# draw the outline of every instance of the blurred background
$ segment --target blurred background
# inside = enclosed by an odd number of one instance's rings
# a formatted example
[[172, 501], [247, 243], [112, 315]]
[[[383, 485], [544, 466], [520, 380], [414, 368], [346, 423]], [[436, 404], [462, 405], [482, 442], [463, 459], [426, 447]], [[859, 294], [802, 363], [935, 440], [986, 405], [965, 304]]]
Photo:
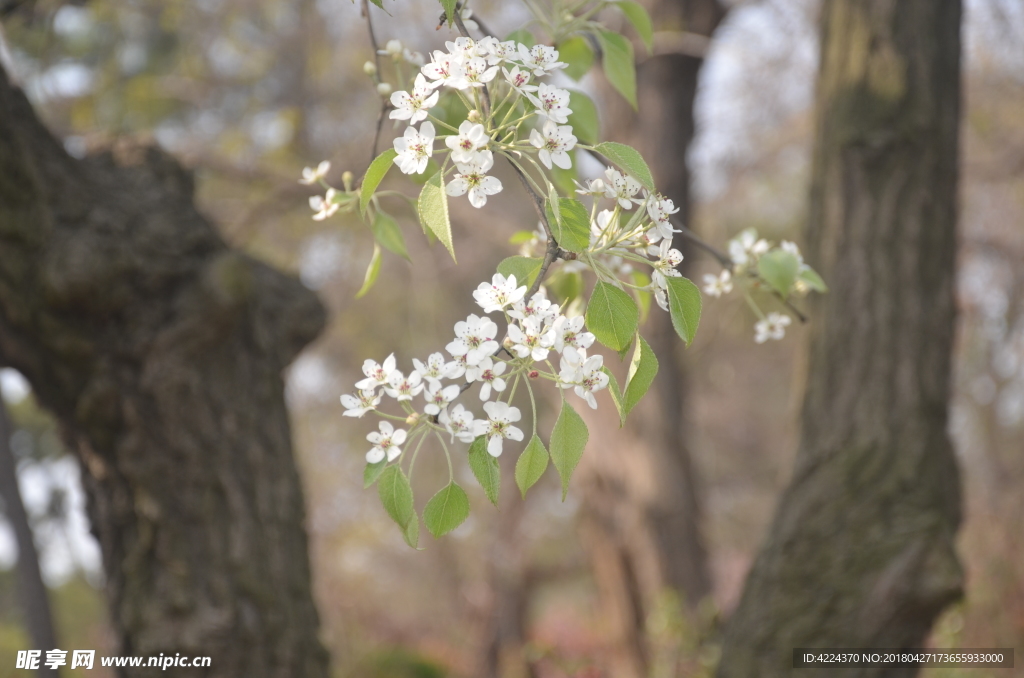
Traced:
[[[650, 403], [631, 428], [600, 427], [564, 504], [550, 471], [523, 503], [510, 483], [513, 455], [507, 455], [501, 512], [491, 507], [464, 466], [474, 512], [448, 539], [423, 539], [420, 553], [406, 547], [372, 490], [361, 489], [367, 422], [342, 417], [338, 394], [349, 392], [364, 358], [424, 357], [449, 341], [452, 324], [474, 309], [470, 291], [516, 248], [507, 241], [515, 231], [534, 228], [535, 216], [510, 175], [483, 212], [453, 201], [453, 223], [460, 263], [456, 268], [442, 247], [429, 247], [410, 211], [399, 212], [413, 264], [386, 252], [380, 279], [368, 296], [354, 300], [373, 248], [371, 235], [352, 213], [314, 222], [306, 200], [314, 191], [297, 183], [301, 168], [329, 158], [334, 186], [346, 169], [359, 175], [367, 165], [380, 100], [361, 66], [372, 56], [360, 4], [342, 0], [132, 0], [68, 3], [42, 0], [21, 8], [3, 1], [7, 69], [21, 81], [37, 110], [74, 156], [120, 135], [148, 136], [196, 172], [199, 204], [230, 244], [297, 276], [330, 308], [329, 327], [290, 367], [286, 389], [306, 499], [316, 600], [335, 676], [598, 676], [629, 652], [628, 638], [640, 634], [649, 648], [649, 676], [708, 675], [717, 661], [719, 624], [734, 606], [793, 462], [806, 356], [805, 330], [797, 326], [781, 343], [753, 344], [753, 318], [740, 298], [707, 299], [697, 341], [680, 357], [687, 385], [683, 424], [701, 548], [696, 565], [709, 595], [693, 600], [701, 584], [672, 585], [671, 576], [645, 574], [667, 546], [654, 537], [641, 546], [617, 543], [603, 522], [633, 515], [627, 508], [611, 517], [594, 509], [595, 496], [643, 503], [651, 491], [644, 433], [660, 415]], [[943, 614], [930, 641], [937, 647], [1024, 647], [1024, 207], [1024, 5], [1014, 0], [965, 0], [958, 328], [951, 427], [965, 486], [965, 517], [958, 542], [967, 577], [967, 598]], [[749, 226], [771, 240], [801, 240], [810, 169], [818, 5], [812, 0], [733, 2], [707, 45], [694, 108], [696, 135], [685, 159], [691, 173], [690, 227], [718, 246]], [[59, 646], [116, 651], [107, 616], [99, 551], [89, 533], [76, 460], [65, 452], [52, 420], [35, 405], [28, 383], [13, 370], [2, 370], [0, 388], [14, 424], [11, 448], [55, 616]], [[29, 645], [16, 594], [17, 543], [11, 525], [0, 516], [0, 677], [14, 674], [14, 653]], [[395, 38], [425, 54], [453, 37], [447, 28], [435, 32], [439, 7], [434, 0], [397, 0], [386, 4], [394, 17], [372, 10], [379, 41]], [[522, 25], [529, 15], [518, 3], [477, 1], [473, 10], [500, 36]], [[580, 84], [598, 100], [605, 135], [623, 118], [613, 95], [595, 72]], [[625, 552], [644, 605], [623, 606], [612, 561]], [[688, 251], [689, 278], [717, 269], [697, 251]], [[440, 484], [445, 464], [437, 458], [421, 470], [425, 487]], [[932, 669], [935, 677], [1007, 675], [997, 670]], [[607, 490], [607, 474], [620, 474], [622, 488]], [[598, 418], [613, 405], [602, 395]], [[382, 147], [395, 135], [386, 122]], [[395, 188], [415, 190], [391, 176]]]

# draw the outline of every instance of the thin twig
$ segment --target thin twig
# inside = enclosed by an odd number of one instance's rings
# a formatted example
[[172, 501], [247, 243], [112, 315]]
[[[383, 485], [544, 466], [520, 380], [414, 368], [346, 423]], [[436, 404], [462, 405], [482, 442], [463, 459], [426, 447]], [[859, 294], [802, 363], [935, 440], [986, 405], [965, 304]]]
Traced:
[[[376, 38], [370, 13], [369, 0], [363, 0], [363, 14], [366, 19], [368, 32], [372, 48], [375, 70], [373, 78], [376, 86], [381, 83], [380, 73], [381, 69], [380, 49]], [[371, 148], [370, 165], [377, 156], [377, 151], [384, 121], [390, 106], [388, 99], [382, 97], [382, 104], [376, 125], [376, 129]], [[365, 171], [356, 186], [358, 189], [365, 177]]]

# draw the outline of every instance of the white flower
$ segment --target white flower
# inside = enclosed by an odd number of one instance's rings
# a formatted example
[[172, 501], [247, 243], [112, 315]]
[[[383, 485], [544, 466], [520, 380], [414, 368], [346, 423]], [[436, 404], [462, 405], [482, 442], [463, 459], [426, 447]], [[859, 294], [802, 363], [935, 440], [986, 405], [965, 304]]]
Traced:
[[488, 437], [487, 452], [496, 458], [501, 455], [503, 440], [508, 439], [519, 441], [523, 440], [523, 432], [511, 424], [521, 419], [521, 414], [519, 409], [502, 402], [491, 401], [485, 403], [483, 407], [488, 416], [488, 420], [477, 420], [474, 424], [474, 434], [478, 436], [482, 435]]
[[563, 169], [570, 169], [572, 165], [572, 159], [568, 152], [572, 150], [576, 144], [577, 138], [573, 135], [571, 126], [559, 126], [550, 120], [546, 120], [540, 133], [536, 128], [531, 131], [530, 143], [539, 149], [538, 157], [547, 169], [552, 169], [552, 163]]
[[479, 28], [478, 23], [471, 19], [473, 13], [471, 9], [463, 9], [460, 13], [460, 18], [462, 19], [463, 23], [467, 30], [478, 30]]
[[732, 291], [733, 285], [731, 278], [731, 273], [729, 269], [725, 269], [717, 276], [710, 274], [704, 274], [704, 280], [705, 284], [704, 288], [704, 292], [713, 297], [717, 298]]
[[390, 112], [389, 119], [408, 120], [411, 125], [428, 118], [428, 110], [437, 105], [439, 93], [431, 87], [422, 74], [417, 74], [412, 93], [404, 91], [397, 91], [392, 94], [390, 100], [395, 109]]
[[421, 68], [425, 63], [424, 58], [422, 53], [410, 51], [409, 49], [405, 48], [402, 53], [402, 57], [405, 61]]
[[440, 384], [435, 382], [426, 388], [424, 392], [424, 397], [428, 404], [424, 408], [425, 413], [431, 415], [437, 415], [453, 400], [460, 394], [460, 385], [452, 385], [442, 388]]
[[449, 136], [445, 139], [445, 143], [451, 150], [451, 159], [457, 163], [471, 163], [479, 159], [480, 152], [488, 146], [490, 139], [486, 133], [484, 125], [475, 124], [467, 120], [460, 123], [458, 136]]
[[539, 319], [534, 317], [521, 321], [522, 328], [512, 323], [508, 327], [508, 336], [512, 344], [511, 349], [518, 357], [523, 358], [530, 356], [536, 361], [545, 360], [555, 339], [553, 331], [549, 328], [543, 328]]
[[366, 439], [374, 445], [366, 455], [366, 463], [375, 464], [381, 462], [386, 458], [390, 462], [397, 458], [401, 453], [399, 446], [405, 442], [407, 434], [403, 429], [395, 430], [390, 422], [383, 421], [379, 423], [379, 432], [371, 432]]
[[730, 257], [735, 264], [742, 267], [753, 262], [771, 248], [766, 240], [757, 238], [757, 234], [755, 229], [750, 228], [743, 231], [735, 238], [728, 242], [728, 248]]
[[784, 251], [793, 254], [797, 259], [801, 269], [806, 268], [803, 261], [802, 255], [797, 245], [790, 241], [781, 241], [780, 248]]
[[426, 365], [417, 359], [413, 359], [414, 368], [417, 373], [430, 384], [439, 384], [441, 378], [451, 378], [449, 374], [450, 370], [449, 365], [445, 362], [444, 357], [441, 353], [437, 352], [428, 356]]
[[540, 44], [529, 47], [523, 44], [518, 44], [519, 53], [518, 60], [536, 76], [543, 76], [556, 69], [564, 68], [568, 65], [558, 61], [559, 53], [552, 47]]
[[550, 85], [546, 83], [541, 83], [535, 96], [529, 95], [530, 99], [538, 109], [538, 113], [557, 123], [564, 124], [568, 122], [568, 117], [572, 112], [568, 105], [570, 95], [568, 91]]
[[602, 178], [596, 178], [598, 179], [588, 180], [585, 186], [578, 182], [574, 182], [578, 187], [575, 193], [582, 195], [588, 195], [598, 197], [602, 197], [606, 194], [607, 188]]
[[419, 174], [424, 172], [432, 154], [435, 131], [432, 123], [428, 121], [421, 124], [419, 132], [411, 126], [406, 129], [403, 137], [395, 138], [394, 147], [398, 154], [394, 160], [404, 174]]
[[462, 64], [461, 77], [448, 83], [449, 85], [458, 89], [463, 89], [466, 87], [482, 87], [487, 83], [494, 79], [499, 69], [499, 66], [488, 66], [486, 59], [479, 57], [475, 57], [467, 60]]
[[589, 348], [595, 342], [595, 334], [583, 331], [584, 317], [579, 315], [571, 319], [561, 315], [554, 324], [554, 350], [561, 354], [566, 348], [583, 349]]
[[608, 167], [605, 171], [605, 197], [612, 199], [616, 199], [621, 207], [627, 210], [632, 208], [634, 203], [638, 204], [643, 201], [634, 197], [641, 188], [640, 183], [632, 177], [628, 175], [624, 175], [613, 168]]
[[[452, 361], [445, 364], [446, 376], [451, 379], [457, 379], [463, 376], [466, 372], [468, 367], [467, 358], [468, 351], [467, 354], [455, 355]], [[498, 351], [496, 347], [494, 351]]]
[[483, 309], [485, 313], [489, 313], [502, 310], [506, 307], [524, 298], [527, 291], [527, 286], [517, 286], [516, 275], [511, 275], [506, 279], [501, 273], [495, 273], [490, 284], [483, 281], [473, 293], [474, 298]]
[[362, 370], [366, 378], [355, 383], [356, 388], [363, 390], [375, 389], [379, 386], [388, 385], [391, 374], [395, 371], [396, 363], [394, 354], [390, 354], [381, 365], [370, 359], [366, 359], [363, 364]]
[[387, 395], [400, 401], [411, 400], [423, 390], [422, 378], [418, 372], [414, 371], [407, 377], [403, 375], [401, 371], [396, 370], [388, 377], [388, 385], [384, 389]]
[[679, 230], [674, 228], [671, 223], [671, 215], [675, 214], [679, 212], [679, 208], [675, 207], [674, 202], [670, 199], [664, 198], [660, 194], [648, 200], [647, 207], [648, 213], [655, 225], [661, 237], [666, 238], [670, 238]]
[[648, 247], [648, 253], [653, 256], [659, 256], [659, 261], [651, 263], [654, 268], [652, 277], [656, 279], [659, 275], [677, 277], [681, 275], [675, 268], [683, 259], [683, 255], [679, 250], [671, 248], [671, 241], [667, 239], [663, 239], [658, 247], [653, 245]]
[[496, 194], [502, 190], [502, 185], [499, 179], [485, 174], [493, 165], [493, 154], [486, 150], [477, 152], [475, 161], [465, 163], [457, 163], [458, 171], [447, 185], [446, 190], [447, 195], [457, 197], [467, 193], [471, 205], [477, 208], [481, 208], [486, 204], [487, 196]]
[[785, 328], [791, 324], [791, 319], [788, 315], [772, 312], [767, 317], [755, 323], [755, 343], [765, 343], [768, 339], [779, 340], [783, 339], [785, 334]]
[[547, 298], [542, 288], [532, 296], [528, 302], [524, 300], [520, 300], [514, 303], [512, 309], [508, 312], [509, 316], [521, 320], [525, 320], [531, 318], [536, 318], [542, 323], [547, 323], [552, 321], [557, 317], [558, 307], [553, 305]]
[[474, 418], [471, 412], [465, 409], [461, 403], [454, 406], [450, 411], [446, 409], [441, 411], [438, 420], [446, 429], [451, 435], [452, 443], [457, 437], [461, 442], [471, 443], [476, 437], [475, 433]]
[[559, 386], [563, 388], [574, 387], [575, 394], [584, 399], [592, 409], [597, 409], [597, 403], [593, 393], [607, 387], [609, 380], [609, 376], [602, 371], [603, 363], [603, 356], [595, 355], [588, 358], [585, 349], [578, 350], [568, 345], [565, 349], [560, 363]]
[[338, 192], [333, 189], [328, 189], [324, 198], [318, 195], [309, 197], [309, 204], [312, 209], [317, 211], [312, 218], [317, 221], [321, 221], [331, 216], [337, 212], [339, 208], [339, 204], [333, 201]]
[[455, 325], [456, 338], [445, 347], [453, 357], [464, 356], [467, 367], [477, 365], [486, 358], [496, 353], [499, 349], [499, 345], [494, 339], [497, 333], [497, 325], [487, 317], [480, 317], [470, 314], [465, 321], [459, 321]]
[[434, 87], [438, 87], [444, 84], [450, 84], [463, 78], [460, 57], [437, 50], [433, 53], [431, 62], [421, 67], [421, 73], [429, 79], [436, 82], [430, 83]]
[[601, 210], [595, 217], [591, 224], [591, 240], [592, 244], [596, 242], [601, 238], [609, 233], [609, 229], [613, 224], [612, 218], [614, 215], [614, 210]]
[[318, 182], [325, 177], [329, 170], [331, 165], [329, 161], [325, 160], [320, 162], [315, 170], [309, 167], [304, 168], [302, 171], [302, 177], [298, 182], [305, 185], [311, 185]]
[[497, 393], [504, 392], [507, 383], [501, 377], [507, 367], [506, 363], [499, 360], [496, 364], [490, 356], [480, 361], [478, 365], [468, 367], [466, 371], [466, 378], [468, 382], [482, 381], [479, 395], [481, 402], [489, 399], [492, 386]]
[[529, 71], [522, 71], [516, 66], [510, 71], [503, 68], [502, 71], [507, 81], [512, 88], [521, 94], [525, 94], [529, 92], [535, 92], [539, 88], [535, 85], [530, 85], [530, 75]]
[[340, 399], [341, 403], [346, 409], [342, 416], [356, 417], [360, 418], [367, 412], [375, 409], [380, 403], [382, 397], [376, 394], [375, 389], [359, 390], [358, 397], [347, 394], [341, 395]]

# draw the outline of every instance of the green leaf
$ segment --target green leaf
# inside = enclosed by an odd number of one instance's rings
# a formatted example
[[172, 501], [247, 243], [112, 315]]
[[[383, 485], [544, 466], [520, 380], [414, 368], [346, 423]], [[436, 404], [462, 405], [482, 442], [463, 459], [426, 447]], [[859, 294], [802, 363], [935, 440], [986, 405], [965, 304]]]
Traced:
[[611, 284], [602, 281], [598, 281], [588, 303], [586, 313], [586, 326], [602, 344], [619, 351], [628, 346], [637, 328], [639, 320], [639, 311], [636, 304], [629, 295]]
[[372, 288], [378, 277], [381, 265], [381, 249], [379, 245], [375, 243], [372, 257], [365, 274], [363, 284], [359, 291], [356, 293], [355, 298], [361, 298]]
[[546, 283], [547, 288], [564, 307], [572, 301], [583, 294], [583, 279], [581, 274], [577, 271], [568, 272], [562, 271], [550, 277]]
[[424, 522], [429, 532], [436, 538], [448, 533], [455, 529], [465, 521], [470, 511], [469, 501], [465, 491], [453, 481], [431, 498], [425, 507], [423, 513]]
[[599, 141], [600, 129], [597, 107], [589, 96], [576, 90], [569, 90], [570, 94], [569, 106], [572, 112], [568, 117], [568, 124], [573, 128], [573, 133], [581, 143], [592, 145]]
[[536, 237], [536, 233], [531, 231], [521, 230], [512, 235], [509, 240], [509, 244], [517, 245], [521, 245], [531, 241]]
[[699, 323], [701, 311], [701, 298], [700, 291], [694, 283], [685, 277], [666, 277], [668, 302], [673, 325], [677, 333], [689, 346], [692, 342]]
[[569, 480], [581, 457], [588, 440], [589, 434], [586, 424], [569, 404], [563, 400], [561, 411], [553, 429], [550, 440], [550, 452], [551, 458], [560, 476], [562, 484], [562, 501], [566, 497]]
[[636, 75], [633, 50], [631, 42], [622, 35], [610, 31], [600, 30], [597, 34], [603, 54], [602, 62], [605, 74], [608, 80], [619, 93], [631, 104], [634, 109], [638, 109], [636, 90]]
[[516, 464], [515, 473], [516, 482], [524, 499], [527, 491], [532, 486], [540, 479], [547, 467], [549, 455], [538, 435], [534, 435], [520, 456]]
[[604, 142], [597, 145], [594, 150], [604, 156], [614, 164], [632, 176], [644, 187], [651, 191], [655, 190], [654, 180], [649, 168], [639, 152], [627, 145], [614, 142]]
[[418, 547], [419, 529], [419, 519], [414, 511], [407, 526], [403, 530], [403, 539], [409, 546], [415, 549]]
[[373, 4], [377, 6], [383, 10], [384, 8], [382, 2], [382, 0], [370, 0]]
[[558, 198], [554, 203], [550, 197], [547, 202], [547, 215], [552, 234], [559, 246], [566, 250], [574, 252], [584, 252], [590, 247], [590, 221], [589, 214], [585, 206], [578, 201], [570, 198]]
[[457, 0], [440, 0], [440, 3], [444, 9], [449, 25], [452, 25], [454, 21], [454, 15], [458, 2]]
[[455, 261], [455, 255], [453, 246], [447, 199], [443, 177], [441, 172], [436, 172], [424, 185], [417, 204], [417, 209], [421, 223], [435, 235], [447, 248]]
[[376, 190], [392, 166], [394, 159], [397, 155], [397, 151], [393, 147], [385, 151], [375, 158], [368, 168], [363, 179], [360, 191], [360, 212], [365, 215], [367, 207]]
[[781, 249], [775, 249], [761, 256], [758, 261], [758, 275], [785, 298], [790, 294], [799, 274], [800, 262], [794, 254]]
[[623, 399], [619, 385], [613, 373], [605, 366], [601, 369], [609, 378], [609, 382], [608, 391], [619, 414], [620, 418], [620, 429], [625, 421], [625, 414], [622, 401]]
[[645, 8], [636, 2], [626, 0], [615, 3], [634, 27], [647, 48], [648, 53], [652, 53], [653, 47], [653, 30], [650, 17]]
[[486, 449], [487, 439], [483, 436], [479, 436], [474, 441], [469, 450], [469, 466], [491, 502], [497, 507], [500, 488], [500, 465], [497, 459], [488, 453]]
[[528, 47], [532, 47], [535, 43], [535, 39], [532, 33], [524, 28], [522, 28], [514, 31], [505, 38], [506, 41], [513, 41], [525, 44]]
[[812, 269], [808, 267], [800, 271], [799, 279], [805, 283], [809, 287], [817, 292], [826, 293], [828, 290], [827, 286], [819, 274]]
[[594, 61], [594, 53], [588, 40], [583, 35], [575, 35], [558, 44], [559, 60], [567, 64], [564, 73], [574, 80], [579, 81], [590, 69]]
[[507, 278], [510, 274], [516, 276], [517, 285], [524, 285], [530, 288], [538, 275], [543, 262], [541, 259], [521, 256], [516, 255], [505, 259], [496, 267], [498, 272]]
[[[633, 294], [637, 301], [640, 308], [640, 313], [641, 323], [645, 322], [650, 310], [652, 295], [647, 289], [634, 289]], [[650, 277], [646, 274], [640, 271], [634, 271], [631, 275], [634, 284], [642, 288], [647, 288], [651, 283]]]
[[415, 516], [413, 500], [413, 492], [408, 480], [398, 465], [390, 465], [381, 474], [378, 481], [378, 489], [383, 506], [391, 518], [404, 530]]
[[396, 221], [390, 215], [378, 210], [371, 226], [372, 231], [377, 242], [388, 250], [408, 260], [409, 257], [402, 232]]
[[653, 351], [645, 340], [637, 333], [637, 342], [628, 373], [626, 390], [623, 396], [623, 407], [624, 415], [628, 415], [631, 410], [636, 406], [646, 393], [651, 385], [658, 371], [659, 363]]
[[366, 489], [373, 485], [384, 471], [387, 464], [387, 460], [381, 460], [380, 462], [373, 464], [367, 463], [364, 469], [364, 489]]

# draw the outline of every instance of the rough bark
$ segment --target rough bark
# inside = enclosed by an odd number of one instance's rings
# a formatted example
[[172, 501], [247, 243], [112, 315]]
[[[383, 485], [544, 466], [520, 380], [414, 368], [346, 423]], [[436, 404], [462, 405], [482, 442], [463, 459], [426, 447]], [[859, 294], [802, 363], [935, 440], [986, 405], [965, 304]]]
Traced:
[[[156, 148], [125, 144], [82, 161], [71, 158], [37, 119], [24, 95], [0, 72], [0, 364], [15, 366], [28, 378], [41, 404], [56, 415], [67, 443], [81, 461], [91, 523], [102, 550], [110, 608], [123, 654], [211, 656], [210, 669], [175, 669], [176, 675], [233, 676], [327, 676], [328, 658], [317, 637], [318, 619], [312, 600], [302, 493], [292, 454], [280, 371], [322, 327], [325, 313], [316, 298], [296, 281], [228, 248], [193, 205], [191, 176]], [[146, 670], [128, 670], [125, 675], [146, 675]]]
[[[13, 428], [6, 407], [0, 402], [0, 497], [3, 501], [4, 515], [13, 527], [18, 548], [17, 575], [18, 591], [26, 627], [33, 646], [27, 649], [49, 650], [58, 648], [47, 589], [41, 574], [38, 555], [31, 526], [22, 498], [17, 478], [16, 459], [10, 444]], [[58, 671], [41, 665], [39, 675], [54, 678], [58, 677]]]
[[[958, 469], [946, 430], [953, 340], [960, 57], [961, 0], [830, 0], [824, 6], [821, 68], [818, 81], [816, 143], [808, 228], [809, 258], [832, 287], [813, 312], [811, 353], [800, 443], [794, 473], [726, 632], [719, 677], [790, 676], [793, 647], [919, 647], [938, 613], [961, 594], [962, 575], [953, 544], [960, 517]], [[914, 667], [847, 670], [850, 676], [911, 676]], [[833, 675], [832, 669], [801, 669], [807, 677]]]

